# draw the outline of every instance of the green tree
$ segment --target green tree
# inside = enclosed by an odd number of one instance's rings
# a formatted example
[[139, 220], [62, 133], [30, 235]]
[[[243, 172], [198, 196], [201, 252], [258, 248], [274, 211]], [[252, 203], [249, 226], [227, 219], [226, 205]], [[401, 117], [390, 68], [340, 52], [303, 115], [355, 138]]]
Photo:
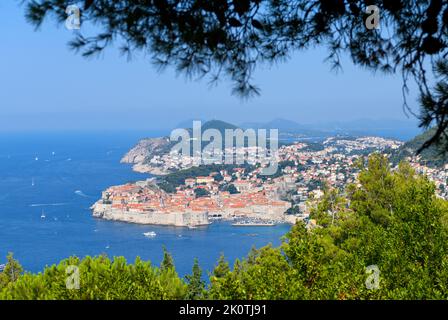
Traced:
[[224, 189], [224, 191], [228, 191], [231, 194], [238, 194], [239, 192], [237, 188], [236, 188], [234, 184], [231, 184], [227, 185]]
[[163, 246], [163, 259], [161, 263], [161, 269], [164, 270], [175, 269], [174, 261], [172, 256], [167, 250], [165, 246]]
[[194, 192], [197, 198], [204, 197], [206, 197], [210, 195], [209, 191], [205, 190], [207, 189], [201, 188], [197, 188], [193, 190], [195, 191]]
[[17, 260], [15, 260], [12, 253], [9, 253], [7, 257], [7, 262], [5, 267], [2, 273], [0, 273], [0, 289], [6, 286], [11, 282], [15, 282], [23, 272], [23, 268]]
[[205, 296], [205, 283], [202, 279], [202, 270], [199, 265], [198, 260], [199, 259], [195, 258], [192, 270], [192, 274], [186, 276], [187, 284], [187, 292], [188, 290], [187, 298], [190, 299], [196, 300], [201, 299]]

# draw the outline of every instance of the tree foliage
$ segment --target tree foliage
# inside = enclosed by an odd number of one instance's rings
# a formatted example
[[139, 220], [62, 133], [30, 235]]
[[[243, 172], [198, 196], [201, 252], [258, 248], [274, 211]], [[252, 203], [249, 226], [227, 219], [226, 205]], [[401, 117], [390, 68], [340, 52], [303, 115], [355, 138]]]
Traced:
[[0, 289], [6, 286], [10, 283], [16, 281], [20, 275], [23, 271], [23, 269], [19, 262], [13, 258], [13, 254], [9, 253], [7, 257], [7, 263], [4, 269], [0, 274]]
[[174, 261], [172, 256], [167, 250], [165, 246], [163, 248], [163, 260], [162, 260], [160, 268], [163, 270], [175, 270], [175, 268]]
[[204, 281], [202, 279], [202, 271], [199, 265], [198, 259], [196, 258], [195, 257], [194, 264], [192, 270], [192, 274], [186, 276], [187, 284], [188, 282], [187, 289], [187, 298], [193, 300], [197, 300], [205, 297], [206, 293], [205, 289], [206, 285]]
[[[70, 257], [59, 264], [48, 267], [41, 273], [36, 274], [26, 273], [4, 287], [0, 294], [0, 299], [79, 299], [83, 300], [110, 299], [184, 299], [186, 292], [186, 286], [177, 275], [173, 269], [163, 270], [152, 266], [149, 262], [145, 262], [137, 258], [133, 264], [128, 264], [123, 257], [118, 257], [111, 260], [103, 255], [95, 258], [87, 257], [81, 260], [76, 257]], [[67, 275], [66, 271], [68, 266], [75, 266], [79, 267], [80, 283], [79, 289], [67, 289], [66, 284]]]

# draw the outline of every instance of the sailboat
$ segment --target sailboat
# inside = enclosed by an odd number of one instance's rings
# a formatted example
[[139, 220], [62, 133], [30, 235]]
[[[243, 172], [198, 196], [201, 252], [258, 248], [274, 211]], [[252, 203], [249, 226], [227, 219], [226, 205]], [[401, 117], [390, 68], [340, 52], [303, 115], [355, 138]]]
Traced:
[[45, 219], [46, 217], [45, 212], [44, 214], [44, 210], [42, 210], [41, 217], [41, 219]]

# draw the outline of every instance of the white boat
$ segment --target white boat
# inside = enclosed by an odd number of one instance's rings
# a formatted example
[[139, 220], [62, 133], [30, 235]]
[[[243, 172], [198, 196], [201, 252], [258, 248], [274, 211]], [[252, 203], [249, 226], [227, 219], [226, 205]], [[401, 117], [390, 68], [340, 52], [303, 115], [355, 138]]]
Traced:
[[42, 209], [41, 218], [41, 219], [45, 219], [46, 217], [46, 215], [45, 215], [43, 210]]
[[143, 233], [144, 236], [147, 237], [152, 238], [156, 236], [157, 235], [154, 231], [151, 231]]

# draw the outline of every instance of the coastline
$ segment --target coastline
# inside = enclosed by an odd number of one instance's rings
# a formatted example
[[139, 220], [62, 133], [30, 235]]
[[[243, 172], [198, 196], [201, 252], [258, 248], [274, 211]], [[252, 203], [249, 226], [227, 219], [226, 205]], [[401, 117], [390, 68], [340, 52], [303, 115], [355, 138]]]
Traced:
[[153, 166], [141, 163], [137, 163], [132, 166], [132, 170], [135, 172], [142, 173], [147, 173], [156, 176], [163, 176], [168, 174], [172, 172], [171, 171], [165, 170], [159, 167], [153, 167]]
[[192, 227], [208, 225], [210, 224], [207, 213], [201, 212], [176, 212], [166, 213], [154, 211], [155, 212], [142, 212], [130, 210], [113, 208], [111, 205], [103, 204], [100, 199], [91, 208], [93, 212], [92, 216], [106, 220], [119, 221], [139, 224], [158, 225], [186, 227]]
[[[218, 219], [210, 218], [208, 211], [187, 211], [169, 212], [171, 213], [152, 211], [154, 212], [144, 212], [125, 209], [120, 209], [114, 208], [110, 205], [104, 204], [100, 200], [90, 207], [93, 217], [111, 221], [119, 221], [123, 222], [147, 225], [154, 225], [184, 227], [194, 227], [210, 225], [214, 221], [222, 221], [235, 223], [235, 226], [268, 226], [282, 224], [288, 224], [293, 225], [298, 221], [303, 220], [303, 217], [292, 215], [274, 213], [268, 214], [247, 213], [238, 217], [232, 214], [222, 214], [224, 211], [220, 213], [221, 217]], [[234, 222], [242, 218], [250, 222], [247, 224], [240, 224]]]

